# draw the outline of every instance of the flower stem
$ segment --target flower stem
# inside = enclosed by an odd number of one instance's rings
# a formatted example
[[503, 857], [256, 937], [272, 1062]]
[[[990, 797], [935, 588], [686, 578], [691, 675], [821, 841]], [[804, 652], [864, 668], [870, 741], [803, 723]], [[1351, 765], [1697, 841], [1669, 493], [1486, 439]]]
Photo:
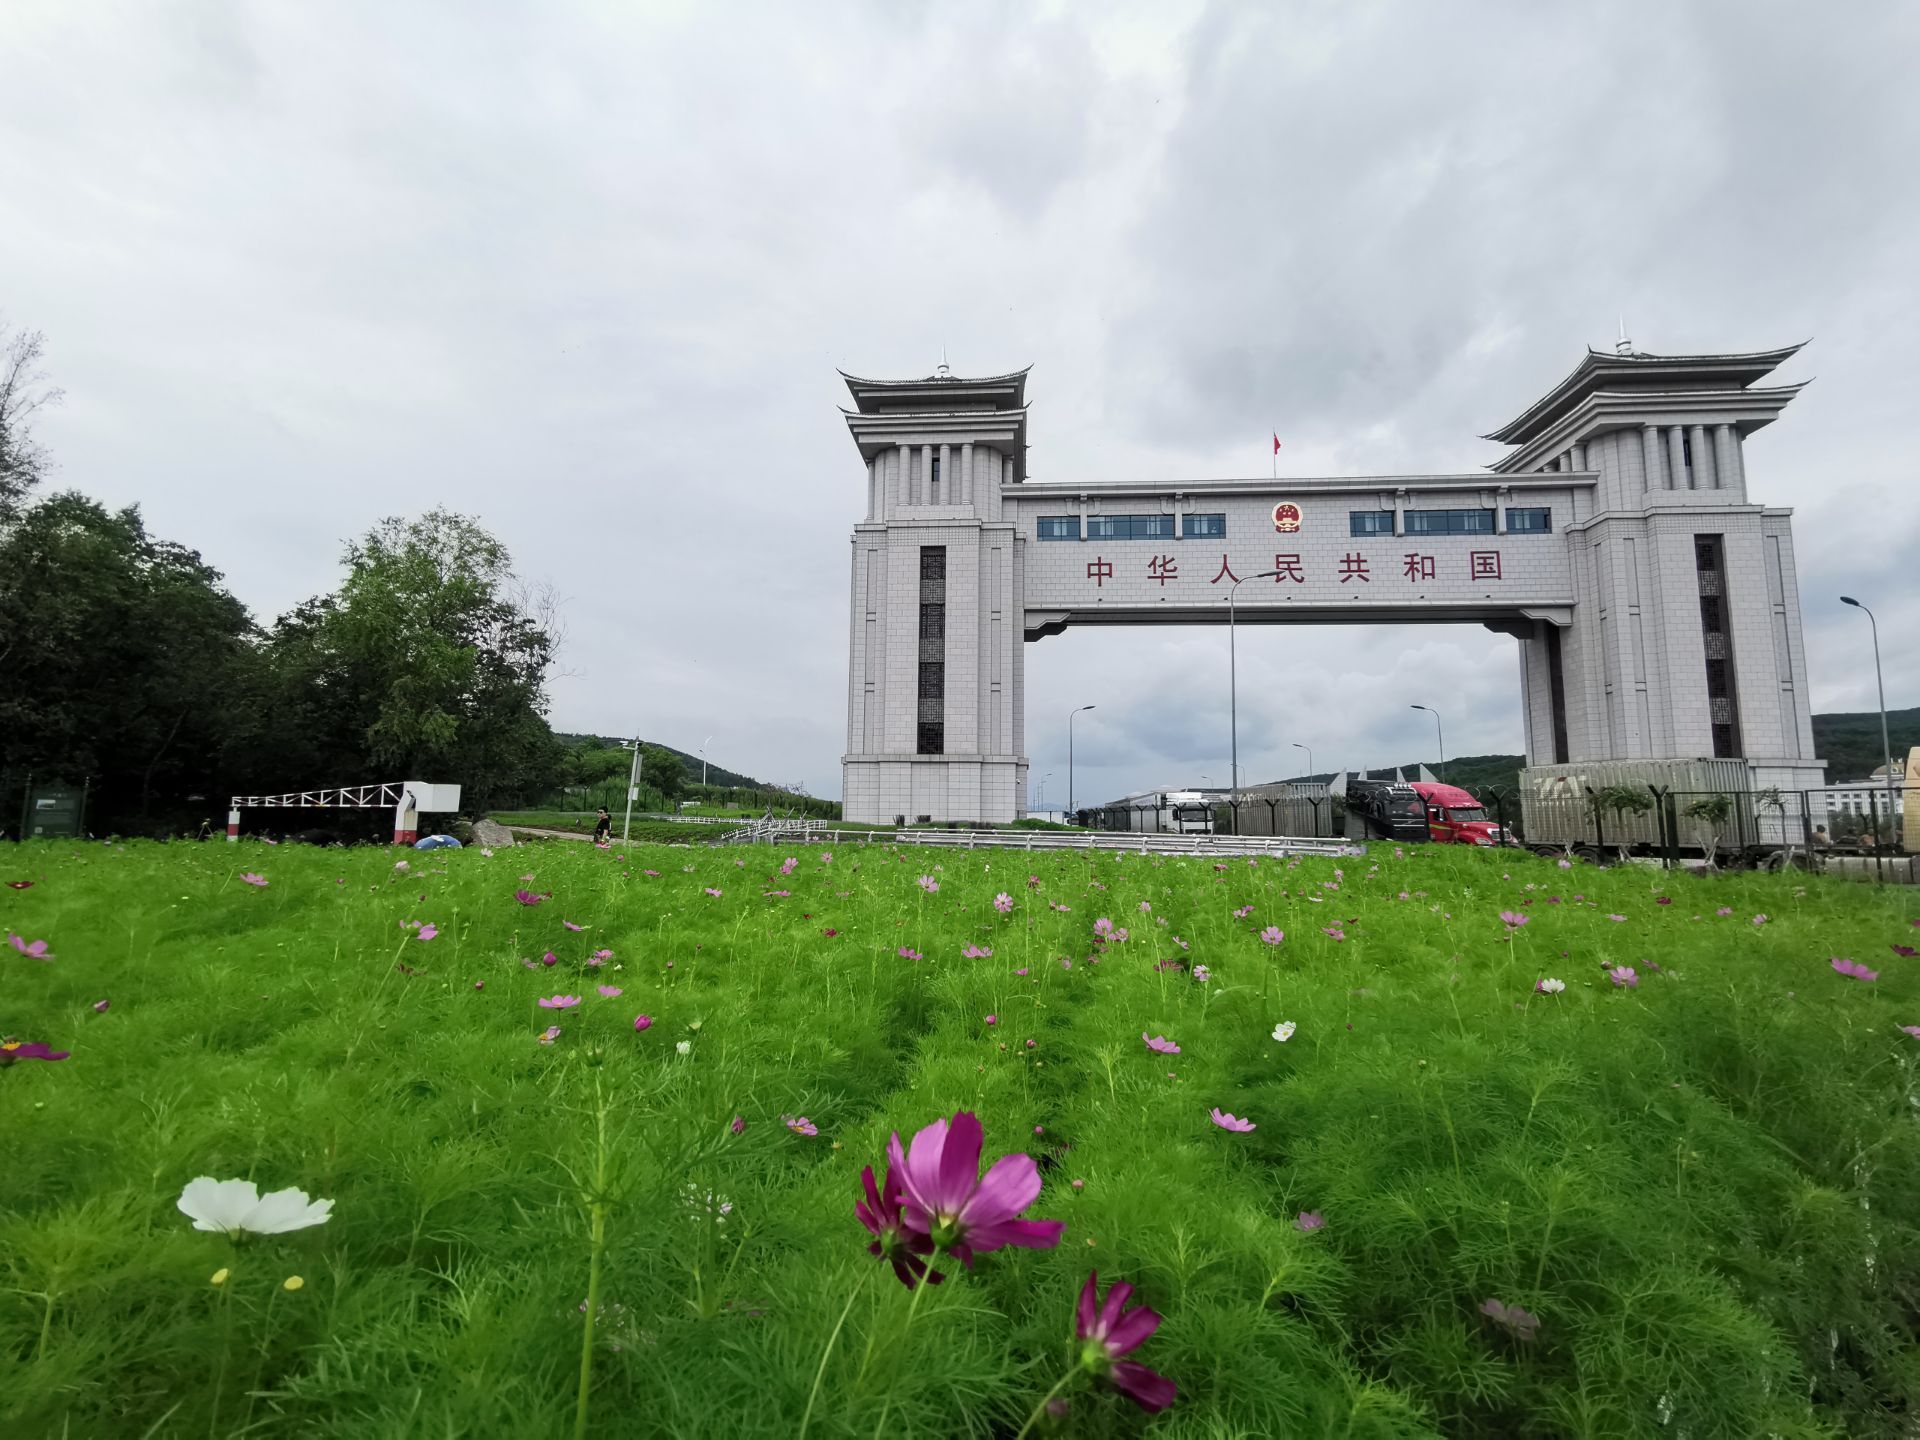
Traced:
[[590, 1221], [590, 1258], [588, 1291], [586, 1300], [574, 1429], [575, 1440], [583, 1440], [587, 1428], [592, 1370], [594, 1333], [599, 1301], [602, 1262], [605, 1246], [609, 1152], [607, 1140], [607, 1108], [604, 1095], [597, 1093], [595, 1115], [595, 1164], [592, 1189], [586, 1197]]
[[819, 1390], [830, 1358], [836, 1345], [838, 1337], [855, 1302], [863, 1292], [874, 1270], [869, 1266], [850, 1295], [842, 1312], [827, 1340], [814, 1378], [798, 1435], [798, 1440], [805, 1440]]
[[1047, 1406], [1074, 1377], [1078, 1370], [1069, 1369], [1052, 1388], [1038, 1402], [1013, 1440], [1024, 1440]]
[[[923, 1295], [930, 1287], [929, 1281], [923, 1277], [915, 1287], [907, 1316], [897, 1338], [903, 1343], [910, 1331]], [[879, 1439], [884, 1430], [893, 1392], [889, 1390], [874, 1432], [875, 1440]], [[929, 1274], [944, 1252], [936, 1245], [927, 1262]]]

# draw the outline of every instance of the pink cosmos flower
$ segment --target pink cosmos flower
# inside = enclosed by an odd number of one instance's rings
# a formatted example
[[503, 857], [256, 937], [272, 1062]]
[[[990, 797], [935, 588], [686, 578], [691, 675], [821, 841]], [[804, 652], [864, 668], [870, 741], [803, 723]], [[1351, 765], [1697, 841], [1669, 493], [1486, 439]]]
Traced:
[[710, 887], [704, 887], [704, 893], [713, 898], [720, 898], [723, 894], [721, 889]]
[[1731, 907], [1721, 906], [1715, 912], [1717, 917], [1727, 917], [1732, 915], [1733, 911]]
[[1072, 962], [1070, 958], [1066, 957], [1060, 957], [1060, 963], [1063, 970], [1071, 970], [1072, 966]]
[[1223, 1112], [1217, 1106], [1208, 1113], [1213, 1123], [1220, 1128], [1237, 1133], [1251, 1132], [1258, 1127], [1254, 1122], [1236, 1117], [1230, 1113]]
[[542, 965], [548, 967], [554, 966], [557, 962], [557, 956], [550, 950], [543, 953], [541, 960]]
[[581, 1003], [581, 996], [556, 995], [537, 999], [537, 1005], [541, 1008], [556, 1010], [572, 1009]]
[[984, 1018], [984, 1023], [989, 1026], [997, 1025], [998, 1021], [997, 1014], [989, 1014]]
[[918, 878], [917, 883], [924, 892], [929, 894], [936, 893], [940, 888], [937, 880], [932, 875], [923, 875]]
[[1249, 916], [1252, 912], [1254, 907], [1250, 904], [1237, 908], [1232, 913], [1234, 918], [1239, 919], [1243, 919]]
[[1571, 869], [1571, 861], [1563, 857], [1556, 861], [1557, 867], [1564, 870]]
[[439, 932], [435, 924], [429, 923], [422, 926], [415, 938], [421, 942], [430, 941], [435, 938]]
[[1028, 875], [1026, 883], [1028, 888], [1037, 889], [1040, 885], [1040, 878], [1036, 875]]
[[763, 898], [790, 898], [791, 892], [786, 890], [768, 890], [763, 892]]
[[476, 981], [473, 988], [477, 990], [483, 990], [485, 982], [483, 981]]
[[1177, 1055], [1182, 1053], [1181, 1048], [1175, 1043], [1162, 1036], [1151, 1036], [1143, 1031], [1141, 1039], [1149, 1050], [1160, 1054]]
[[784, 860], [779, 868], [780, 872], [783, 876], [790, 876], [797, 867], [798, 862], [797, 858], [789, 857]]
[[635, 1017], [633, 1027], [637, 1033], [643, 1032], [652, 1026], [653, 1022], [651, 1017], [643, 1013]]
[[540, 904], [545, 897], [523, 888], [515, 890], [514, 899], [524, 906], [532, 906]]
[[918, 961], [924, 958], [922, 954], [906, 946], [901, 946], [897, 952], [900, 958]]
[[1023, 967], [1015, 970], [1013, 973], [1016, 977], [1024, 977], [1029, 975], [1030, 971], [1028, 967]]
[[103, 998], [93, 1004], [92, 1008], [95, 1013], [104, 1013], [110, 1008], [110, 1001]]
[[1608, 974], [1613, 985], [1617, 988], [1637, 988], [1639, 978], [1633, 968], [1629, 966], [1617, 966], [1609, 969]]
[[269, 883], [264, 876], [250, 872], [243, 872], [238, 877], [241, 882], [258, 888], [265, 888]]
[[1562, 993], [1565, 989], [1565, 983], [1559, 979], [1550, 977], [1537, 980], [1534, 988], [1536, 992], [1544, 994], [1555, 994]]
[[1914, 947], [1894, 944], [1890, 947], [1895, 954], [1904, 958], [1912, 958], [1918, 953]]
[[1134, 1288], [1125, 1282], [1114, 1282], [1102, 1303], [1098, 1294], [1097, 1272], [1090, 1273], [1079, 1297], [1076, 1314], [1076, 1338], [1082, 1346], [1082, 1363], [1090, 1365], [1118, 1390], [1150, 1414], [1166, 1409], [1177, 1396], [1176, 1383], [1143, 1365], [1120, 1358], [1140, 1347], [1157, 1329], [1163, 1317], [1145, 1305], [1125, 1308]]
[[808, 1117], [802, 1116], [782, 1115], [782, 1121], [793, 1133], [806, 1137], [813, 1137], [818, 1135], [818, 1128]]
[[1479, 1310], [1521, 1340], [1529, 1341], [1534, 1338], [1539, 1326], [1539, 1319], [1518, 1305], [1508, 1306], [1496, 1298], [1491, 1298], [1482, 1303]]
[[613, 951], [603, 948], [592, 953], [589, 957], [587, 962], [590, 967], [601, 967], [613, 958]]
[[838, 936], [839, 932], [833, 928], [825, 928], [822, 932], [823, 937], [828, 938], [834, 938]]
[[1920, 1025], [1903, 1025], [1899, 1027], [1903, 1032], [1920, 1040]]
[[1296, 1230], [1302, 1233], [1311, 1233], [1325, 1227], [1326, 1221], [1322, 1213], [1315, 1211], [1303, 1211], [1297, 1217], [1294, 1223]]
[[1512, 911], [1501, 911], [1498, 918], [1511, 930], [1521, 928], [1529, 923], [1529, 916]]
[[1192, 969], [1192, 978], [1196, 981], [1203, 984], [1208, 983], [1211, 977], [1209, 967], [1203, 964], [1195, 964]]
[[1006, 914], [1010, 913], [1014, 907], [1014, 901], [1010, 894], [1001, 891], [994, 897], [993, 906], [999, 913]]
[[1864, 981], [1872, 981], [1877, 980], [1879, 972], [1870, 969], [1864, 965], [1849, 958], [1834, 957], [1830, 960], [1831, 968], [1842, 975]]
[[606, 998], [616, 998], [623, 993], [622, 988], [608, 985], [600, 985], [596, 987], [598, 995]]
[[1617, 923], [1624, 923], [1628, 917], [1621, 914], [1609, 914], [1606, 918], [1610, 921]]
[[576, 933], [583, 932], [586, 927], [571, 921], [563, 919], [563, 926], [568, 930]]
[[1751, 922], [1754, 926], [1761, 926], [1768, 923], [1769, 917], [1763, 913], [1753, 916]]
[[1037, 1197], [1043, 1185], [1033, 1158], [1018, 1152], [999, 1157], [982, 1177], [978, 1171], [985, 1136], [975, 1113], [962, 1110], [950, 1122], [941, 1118], [918, 1132], [904, 1149], [897, 1133], [890, 1138], [888, 1151], [893, 1173], [899, 1176], [903, 1195], [902, 1218], [908, 1228], [927, 1236], [938, 1252], [953, 1254], [970, 1267], [974, 1255], [1013, 1245], [1028, 1248], [1050, 1248], [1057, 1245], [1065, 1222], [1018, 1219]]
[[1037, 1043], [1034, 1039], [1029, 1038], [1025, 1042], [1025, 1048], [1032, 1049], [1036, 1047]]
[[1095, 921], [1093, 929], [1096, 938], [1104, 940], [1114, 935], [1115, 929], [1113, 922], [1108, 917], [1100, 917]]
[[1285, 937], [1284, 933], [1279, 927], [1270, 925], [1261, 932], [1259, 938], [1264, 942], [1270, 945], [1277, 945], [1283, 942]]
[[1335, 941], [1343, 941], [1347, 938], [1344, 933], [1343, 929], [1337, 925], [1336, 926], [1324, 927], [1323, 932]]
[[1138, 908], [1141, 913], [1151, 913], [1152, 909], [1150, 902], [1144, 900], [1139, 903]]
[[738, 1135], [743, 1133], [747, 1127], [747, 1123], [742, 1115], [736, 1114], [730, 1124], [730, 1129], [733, 1134]]
[[963, 958], [975, 959], [990, 958], [992, 954], [991, 949], [970, 944], [963, 952]]
[[561, 1028], [557, 1026], [550, 1026], [538, 1038], [541, 1045], [551, 1045], [562, 1033]]
[[1664, 906], [1668, 906], [1672, 904], [1671, 898], [1664, 896], [1659, 896], [1654, 899], [1656, 904]]
[[28, 942], [23, 937], [9, 932], [7, 941], [23, 956], [49, 962], [55, 958], [48, 948], [48, 943], [45, 939]]
[[650, 869], [643, 869], [643, 875], [650, 878], [658, 878], [660, 872]]
[[51, 1062], [65, 1060], [71, 1052], [54, 1051], [43, 1042], [25, 1042], [9, 1037], [0, 1040], [0, 1067], [8, 1066], [22, 1060], [35, 1060]]
[[822, 852], [820, 856], [821, 863], [826, 864], [832, 863], [833, 857], [831, 852]]
[[871, 1254], [885, 1259], [891, 1264], [898, 1279], [910, 1289], [919, 1283], [938, 1284], [946, 1278], [940, 1271], [931, 1269], [926, 1258], [932, 1254], [932, 1241], [926, 1234], [908, 1228], [903, 1215], [904, 1193], [893, 1168], [889, 1167], [883, 1182], [876, 1187], [872, 1166], [866, 1166], [861, 1175], [866, 1199], [856, 1203], [856, 1216], [875, 1238], [868, 1248]]

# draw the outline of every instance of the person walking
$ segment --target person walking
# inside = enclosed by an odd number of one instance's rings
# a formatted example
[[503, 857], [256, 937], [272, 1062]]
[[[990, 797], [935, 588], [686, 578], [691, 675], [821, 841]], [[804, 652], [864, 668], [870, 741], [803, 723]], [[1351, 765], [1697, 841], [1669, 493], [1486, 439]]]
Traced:
[[598, 809], [592, 841], [596, 844], [610, 843], [611, 829], [611, 816], [607, 807], [601, 805]]

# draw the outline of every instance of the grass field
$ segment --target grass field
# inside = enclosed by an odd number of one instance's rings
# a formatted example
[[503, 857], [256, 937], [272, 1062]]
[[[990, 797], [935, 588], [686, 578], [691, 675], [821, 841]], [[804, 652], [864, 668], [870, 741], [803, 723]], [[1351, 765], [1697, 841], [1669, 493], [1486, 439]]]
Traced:
[[[70, 1056], [0, 1065], [0, 1430], [17, 1435], [568, 1436], [1018, 1435], [1317, 1436], [1909, 1436], [1920, 1391], [1920, 1074], [1913, 896], [1797, 877], [1693, 877], [1433, 847], [1296, 863], [969, 852], [525, 848], [412, 854], [257, 845], [40, 845], [2, 849], [0, 923], [0, 1031]], [[1024, 1217], [1065, 1222], [1056, 1244], [933, 1257], [946, 1283], [907, 1289], [854, 1215], [865, 1165], [884, 1173], [888, 1140], [969, 1111], [985, 1125], [986, 1155], [1032, 1154], [1042, 1185]], [[1106, 1352], [1075, 1341], [1075, 1300], [1092, 1269], [1165, 1317], [1130, 1357], [1178, 1385], [1173, 1404], [1151, 1420], [1108, 1384]], [[175, 1200], [203, 1174], [332, 1200], [326, 1224], [238, 1242], [194, 1229]]]

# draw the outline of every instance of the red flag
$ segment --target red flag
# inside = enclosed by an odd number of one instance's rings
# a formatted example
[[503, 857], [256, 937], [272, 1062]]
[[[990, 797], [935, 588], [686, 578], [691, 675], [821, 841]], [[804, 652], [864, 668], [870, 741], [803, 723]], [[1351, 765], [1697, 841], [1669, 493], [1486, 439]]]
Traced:
[[1273, 437], [1273, 450], [1275, 454], [1278, 454], [1282, 447], [1276, 432]]

